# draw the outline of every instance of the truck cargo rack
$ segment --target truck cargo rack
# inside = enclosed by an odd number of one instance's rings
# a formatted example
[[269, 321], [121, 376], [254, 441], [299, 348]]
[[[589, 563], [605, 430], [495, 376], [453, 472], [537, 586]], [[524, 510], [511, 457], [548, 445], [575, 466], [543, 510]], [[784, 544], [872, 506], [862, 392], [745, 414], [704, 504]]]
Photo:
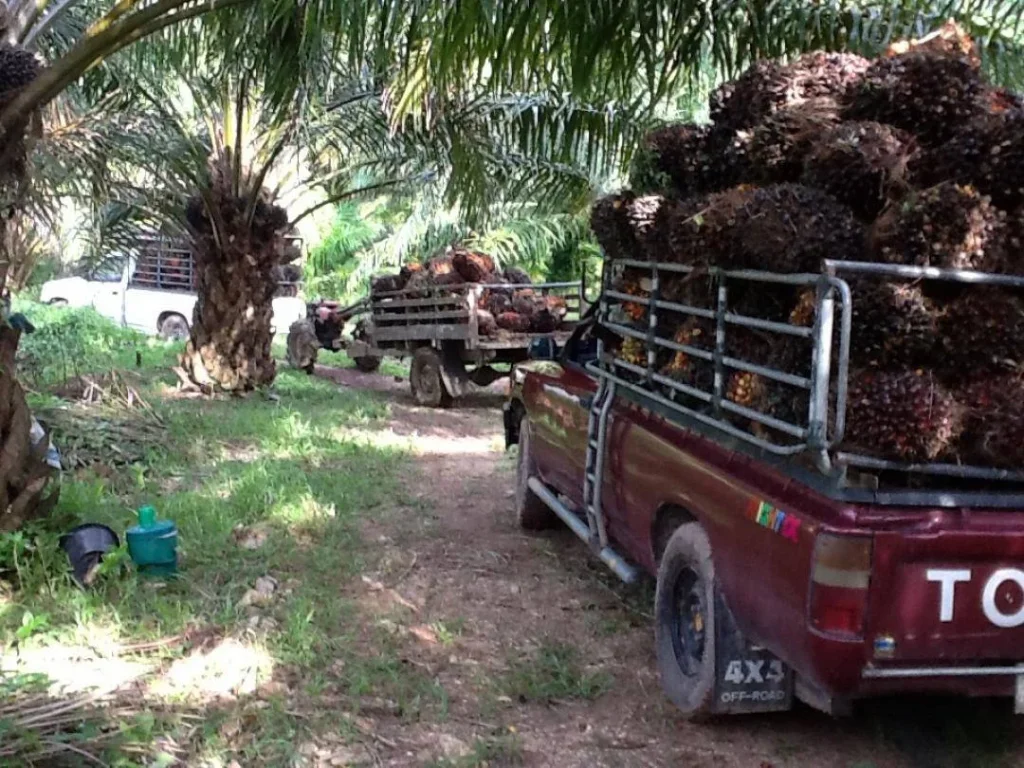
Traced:
[[[821, 273], [785, 274], [751, 270], [700, 269], [682, 264], [608, 258], [605, 264], [598, 322], [619, 337], [641, 343], [647, 365], [629, 362], [599, 339], [597, 360], [586, 367], [596, 376], [614, 383], [621, 396], [739, 451], [756, 456], [831, 497], [852, 502], [907, 505], [1008, 507], [1024, 505], [1024, 471], [945, 463], [902, 463], [865, 455], [844, 448], [854, 296], [844, 276], [865, 275], [886, 279], [936, 280], [1024, 288], [1024, 278], [978, 272], [862, 262], [826, 261]], [[732, 311], [729, 289], [742, 282], [797, 286], [815, 290], [813, 327], [746, 316]], [[739, 327], [804, 339], [812, 346], [809, 375], [805, 376], [726, 354], [729, 329]], [[727, 376], [734, 371], [744, 371], [806, 394], [806, 423], [795, 422], [732, 402], [725, 395]], [[714, 286], [715, 301], [711, 307], [692, 306], [660, 297], [665, 276], [705, 276]], [[659, 333], [659, 323], [667, 313], [680, 318], [699, 318], [714, 325], [714, 346], [709, 349], [679, 343]], [[675, 380], [658, 369], [659, 352], [680, 352], [713, 367], [713, 385], [705, 387]], [[649, 282], [644, 296], [626, 293], [613, 287], [613, 273], [621, 268], [644, 271]], [[623, 302], [647, 308], [643, 327], [620, 315]], [[744, 428], [743, 419], [761, 434]]]
[[[377, 292], [371, 295], [368, 308], [373, 324], [374, 341], [381, 345], [398, 342], [421, 341], [462, 341], [471, 349], [495, 350], [525, 347], [530, 339], [544, 334], [533, 332], [518, 333], [504, 330], [493, 336], [480, 334], [476, 310], [485, 290], [531, 289], [543, 295], [558, 295], [565, 299], [568, 323], [578, 320], [584, 309], [583, 282], [577, 281], [537, 283], [526, 285], [475, 283], [426, 286], [403, 290]], [[563, 331], [547, 334], [560, 337], [569, 335]]]

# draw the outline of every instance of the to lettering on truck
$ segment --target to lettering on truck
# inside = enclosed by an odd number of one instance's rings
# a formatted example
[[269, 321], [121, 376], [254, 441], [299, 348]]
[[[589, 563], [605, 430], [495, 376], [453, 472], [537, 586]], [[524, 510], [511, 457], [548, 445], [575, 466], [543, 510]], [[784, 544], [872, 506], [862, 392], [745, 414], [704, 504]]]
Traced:
[[[996, 602], [998, 591], [1006, 582], [1013, 581], [1024, 595], [1024, 571], [1014, 568], [1000, 568], [993, 572], [986, 582], [982, 592], [981, 602], [984, 615], [994, 625], [1001, 628], [1014, 628], [1024, 625], [1024, 601], [1014, 613], [1004, 613]], [[926, 570], [926, 581], [940, 584], [939, 609], [939, 621], [947, 623], [954, 619], [956, 591], [957, 584], [971, 582], [973, 577], [971, 569], [955, 569], [931, 568]]]

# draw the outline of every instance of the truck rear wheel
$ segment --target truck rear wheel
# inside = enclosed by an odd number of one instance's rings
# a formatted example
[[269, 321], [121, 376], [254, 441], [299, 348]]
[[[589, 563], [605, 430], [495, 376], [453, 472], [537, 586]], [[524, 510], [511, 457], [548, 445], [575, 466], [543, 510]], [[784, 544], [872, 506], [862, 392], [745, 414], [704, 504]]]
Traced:
[[520, 421], [518, 443], [519, 448], [517, 466], [515, 497], [516, 518], [521, 528], [528, 530], [539, 530], [551, 527], [557, 518], [550, 508], [527, 486], [534, 467], [530, 447], [530, 427], [528, 418], [525, 414]]
[[681, 711], [686, 718], [694, 721], [707, 719], [713, 712], [716, 668], [715, 627], [715, 576], [710, 544], [706, 534], [699, 524], [688, 523], [679, 527], [670, 538], [662, 557], [658, 573], [655, 606], [656, 651], [661, 682], [666, 695]]
[[452, 402], [452, 398], [445, 385], [442, 375], [442, 361], [437, 351], [427, 346], [416, 351], [413, 358], [410, 374], [410, 383], [414, 399], [420, 406], [435, 407], [448, 407]]

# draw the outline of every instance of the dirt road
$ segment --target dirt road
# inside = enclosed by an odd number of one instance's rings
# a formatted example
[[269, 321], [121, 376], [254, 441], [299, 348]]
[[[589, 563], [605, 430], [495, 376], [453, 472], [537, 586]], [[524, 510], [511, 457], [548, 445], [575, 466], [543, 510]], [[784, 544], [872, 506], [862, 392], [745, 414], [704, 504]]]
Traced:
[[[414, 407], [405, 382], [349, 370], [319, 369], [341, 385], [376, 390], [391, 403], [391, 430], [412, 441], [417, 475], [408, 484], [424, 505], [421, 511], [407, 510], [368, 527], [366, 540], [374, 542], [372, 577], [389, 586], [385, 593], [409, 605], [409, 662], [429, 671], [448, 696], [445, 716], [415, 725], [380, 722], [388, 746], [379, 757], [386, 765], [522, 765], [567, 768], [666, 766], [897, 768], [1024, 765], [1024, 742], [1005, 703], [932, 700], [871, 702], [850, 719], [834, 720], [801, 706], [788, 714], [730, 719], [714, 725], [692, 725], [679, 718], [660, 692], [653, 655], [652, 584], [623, 588], [566, 529], [538, 535], [519, 531], [513, 517], [513, 461], [503, 451], [498, 390], [481, 395], [450, 411]], [[509, 734], [502, 747], [474, 762], [471, 745], [494, 744], [495, 734]], [[528, 672], [539, 667], [551, 680]]]

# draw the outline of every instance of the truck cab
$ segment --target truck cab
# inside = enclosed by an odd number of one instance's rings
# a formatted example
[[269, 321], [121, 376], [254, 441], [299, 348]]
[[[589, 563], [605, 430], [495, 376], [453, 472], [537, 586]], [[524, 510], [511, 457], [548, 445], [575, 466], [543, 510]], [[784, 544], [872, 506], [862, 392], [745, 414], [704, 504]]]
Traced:
[[796, 697], [828, 713], [843, 714], [858, 700], [886, 694], [924, 692], [1013, 698], [1017, 711], [1024, 709], [1024, 497], [1017, 493], [915, 491], [889, 497], [877, 490], [851, 489], [845, 496], [815, 479], [815, 469], [765, 453], [697, 418], [680, 418], [673, 401], [650, 390], [642, 379], [616, 375], [601, 366], [608, 331], [591, 315], [559, 351], [535, 350], [534, 359], [516, 367], [504, 414], [507, 445], [519, 444], [515, 504], [520, 525], [530, 530], [564, 522], [622, 579], [655, 578], [655, 638], [659, 669], [666, 694], [690, 718], [698, 720], [717, 714], [786, 710]]

